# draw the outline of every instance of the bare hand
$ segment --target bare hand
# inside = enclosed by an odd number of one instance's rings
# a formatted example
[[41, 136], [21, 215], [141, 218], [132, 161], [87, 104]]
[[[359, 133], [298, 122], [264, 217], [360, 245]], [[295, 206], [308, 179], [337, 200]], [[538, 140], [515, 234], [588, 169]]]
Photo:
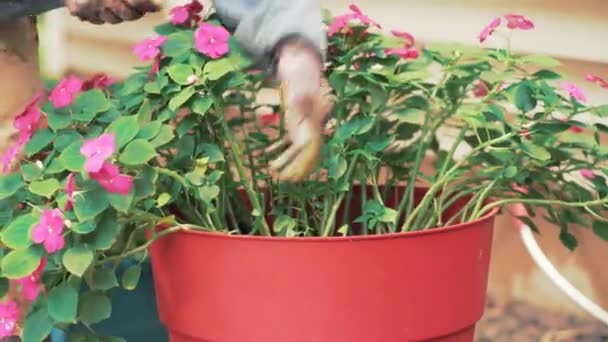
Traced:
[[160, 0], [65, 0], [66, 6], [71, 14], [84, 21], [90, 22], [94, 24], [102, 24], [106, 23], [115, 24], [125, 21], [131, 21], [143, 17], [146, 13], [160, 11]]

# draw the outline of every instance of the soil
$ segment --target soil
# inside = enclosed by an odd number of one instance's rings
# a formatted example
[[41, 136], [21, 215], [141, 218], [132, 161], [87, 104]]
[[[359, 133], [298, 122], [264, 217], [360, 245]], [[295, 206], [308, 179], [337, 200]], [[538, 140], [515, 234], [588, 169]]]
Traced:
[[485, 315], [477, 327], [477, 342], [568, 342], [572, 341], [591, 342], [608, 342], [608, 327], [596, 320], [557, 312], [548, 311], [523, 302], [496, 303], [491, 297], [486, 307]]

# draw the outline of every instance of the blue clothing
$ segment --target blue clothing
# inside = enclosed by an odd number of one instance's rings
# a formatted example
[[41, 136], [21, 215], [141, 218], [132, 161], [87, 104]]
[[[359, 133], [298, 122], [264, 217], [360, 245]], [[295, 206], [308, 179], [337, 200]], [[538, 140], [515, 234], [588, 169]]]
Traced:
[[37, 15], [56, 8], [62, 7], [64, 4], [64, 0], [0, 0], [0, 22], [12, 20], [24, 16]]

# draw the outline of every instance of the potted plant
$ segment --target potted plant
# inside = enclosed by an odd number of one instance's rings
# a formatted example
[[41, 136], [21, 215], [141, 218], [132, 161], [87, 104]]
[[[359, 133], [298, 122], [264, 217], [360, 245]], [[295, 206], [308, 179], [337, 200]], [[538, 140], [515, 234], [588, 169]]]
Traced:
[[[325, 128], [323, 147], [313, 175], [299, 183], [279, 181], [270, 166], [275, 155], [267, 149], [284, 136], [286, 124], [280, 103], [260, 100], [260, 90], [275, 86], [262, 74], [249, 71], [249, 61], [211, 11], [204, 18], [190, 5], [186, 19], [158, 26], [157, 37], [147, 39], [134, 49], [143, 60], [153, 61], [123, 82], [106, 87], [101, 77], [85, 85], [73, 76], [65, 79], [51, 92], [50, 101], [39, 111], [36, 100], [14, 123], [22, 135], [12, 152], [26, 153], [14, 172], [0, 178], [2, 262], [2, 289], [13, 279], [24, 298], [33, 302], [28, 312], [19, 312], [13, 299], [1, 305], [2, 334], [10, 335], [23, 317], [23, 340], [42, 341], [54, 327], [84, 326], [73, 339], [95, 340], [95, 324], [111, 316], [110, 292], [119, 286], [131, 289], [137, 285], [142, 263], [150, 251], [160, 317], [174, 341], [392, 341], [415, 340], [470, 341], [483, 311], [494, 216], [514, 203], [524, 204], [530, 216], [539, 215], [558, 226], [558, 236], [569, 249], [577, 246], [569, 227], [576, 223], [590, 226], [601, 238], [608, 239], [606, 149], [599, 144], [599, 136], [608, 126], [579, 118], [607, 116], [608, 106], [586, 106], [584, 95], [574, 84], [560, 83], [561, 74], [552, 70], [559, 62], [541, 55], [517, 56], [508, 49], [488, 49], [449, 45], [414, 48], [414, 38], [405, 32], [379, 33], [379, 25], [354, 6], [344, 15], [328, 19], [327, 77], [336, 103]], [[496, 32], [532, 28], [532, 21], [520, 15], [507, 15], [494, 21], [479, 34], [482, 41]], [[135, 263], [118, 278], [115, 271], [125, 258]], [[435, 156], [434, 168], [423, 168], [427, 155]], [[215, 36], [213, 47], [201, 41], [209, 33]], [[588, 80], [607, 87], [601, 77], [588, 76]]]

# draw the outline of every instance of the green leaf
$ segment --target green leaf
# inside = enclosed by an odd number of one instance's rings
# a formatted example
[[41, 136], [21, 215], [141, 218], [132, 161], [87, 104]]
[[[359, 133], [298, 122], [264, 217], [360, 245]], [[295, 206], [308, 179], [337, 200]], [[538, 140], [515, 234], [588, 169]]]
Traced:
[[24, 185], [24, 183], [21, 175], [17, 173], [5, 175], [0, 176], [0, 200], [3, 200], [17, 193]]
[[100, 188], [95, 188], [97, 189], [87, 191], [75, 196], [74, 211], [78, 220], [81, 222], [85, 222], [91, 220], [108, 208], [109, 204], [107, 194]]
[[213, 60], [206, 63], [203, 70], [203, 75], [206, 79], [211, 81], [215, 81], [226, 75], [231, 72], [238, 70], [238, 66], [235, 65], [230, 59], [226, 58], [221, 59]]
[[524, 81], [519, 84], [516, 91], [515, 98], [515, 103], [516, 107], [525, 113], [530, 111], [537, 107], [537, 101], [534, 95], [534, 90], [531, 86], [529, 82]]
[[168, 108], [172, 110], [172, 111], [176, 111], [181, 108], [181, 106], [185, 104], [194, 94], [195, 93], [195, 89], [192, 85], [183, 89], [169, 101], [169, 103]]
[[592, 108], [591, 112], [592, 111], [595, 114], [601, 117], [608, 117], [608, 104], [604, 105], [602, 105]]
[[174, 64], [167, 67], [167, 72], [170, 78], [175, 82], [182, 85], [188, 85], [192, 82], [189, 82], [189, 77], [195, 74], [194, 69], [190, 65], [184, 64]]
[[204, 116], [212, 106], [213, 105], [213, 101], [212, 97], [208, 96], [196, 96], [192, 104], [192, 111], [197, 114], [202, 115]]
[[110, 249], [113, 245], [120, 230], [119, 224], [117, 223], [116, 214], [111, 212], [108, 212], [103, 215], [96, 228], [94, 232], [89, 236], [88, 236], [91, 247], [97, 250], [105, 250]]
[[508, 179], [514, 178], [518, 173], [518, 170], [516, 166], [511, 165], [507, 167], [506, 167], [503, 172], [503, 176]]
[[78, 234], [87, 234], [93, 232], [95, 229], [95, 225], [93, 221], [86, 221], [88, 222], [78, 223], [73, 223], [71, 230]]
[[[144, 85], [144, 91], [150, 94], [161, 95], [163, 90], [169, 83], [169, 77], [162, 75]], [[149, 102], [146, 100], [140, 109], [141, 113], [148, 112], [152, 109]]]
[[16, 250], [10, 252], [2, 258], [1, 264], [2, 268], [3, 276], [7, 277], [10, 279], [17, 279], [25, 277], [35, 271], [40, 264], [41, 256], [41, 252], [39, 249], [30, 248], [26, 249]]
[[171, 199], [171, 195], [168, 193], [161, 193], [158, 197], [156, 201], [157, 203], [157, 207], [160, 208], [166, 205]]
[[561, 66], [561, 62], [554, 58], [546, 55], [533, 54], [535, 55], [530, 55], [520, 58], [519, 61], [524, 64], [533, 64], [540, 67], [547, 68], [553, 68]]
[[4, 277], [0, 278], [0, 298], [3, 298], [7, 295], [10, 288], [10, 282], [8, 278], [7, 278]]
[[64, 165], [62, 160], [58, 158], [56, 158], [51, 161], [50, 165], [43, 170], [46, 175], [52, 175], [60, 173], [66, 170], [66, 168]]
[[73, 106], [73, 119], [86, 122], [89, 122], [95, 118], [97, 114], [107, 111], [112, 107], [111, 102], [107, 98], [102, 90], [98, 89], [95, 89], [81, 94], [76, 100]]
[[562, 75], [554, 71], [550, 70], [543, 69], [533, 74], [532, 76], [539, 79], [550, 80], [560, 79], [563, 78]]
[[377, 217], [379, 221], [387, 223], [394, 222], [396, 219], [397, 215], [397, 211], [391, 208], [385, 207], [384, 206], [384, 211], [383, 209], [382, 214]]
[[53, 130], [56, 131], [63, 129], [69, 126], [72, 122], [71, 116], [66, 108], [54, 109], [50, 101], [44, 108], [44, 111], [47, 115], [47, 119], [49, 127]]
[[35, 164], [33, 163], [27, 163], [29, 164], [24, 164], [21, 166], [21, 170], [23, 177], [26, 182], [30, 182], [34, 180], [40, 179], [40, 178], [42, 174], [42, 169]]
[[29, 158], [33, 155], [36, 154], [44, 149], [56, 138], [56, 134], [48, 129], [44, 128], [37, 131], [27, 143], [24, 148], [24, 151]]
[[569, 249], [570, 251], [574, 251], [577, 247], [578, 246], [578, 242], [575, 236], [568, 232], [569, 231], [562, 230], [559, 235], [559, 238], [563, 245]]
[[94, 254], [92, 250], [85, 245], [78, 245], [71, 248], [64, 253], [63, 258], [63, 264], [69, 272], [81, 278], [85, 272], [89, 267], [92, 263], [94, 258]]
[[83, 142], [77, 140], [71, 144], [60, 154], [59, 158], [67, 170], [78, 173], [82, 172], [83, 168], [84, 168], [85, 158], [80, 152]]
[[93, 289], [96, 290], [106, 291], [118, 286], [118, 281], [115, 273], [113, 269], [109, 267], [104, 267], [99, 268], [95, 270], [93, 277]]
[[156, 120], [146, 124], [146, 125], [142, 127], [136, 137], [142, 139], [146, 140], [150, 140], [157, 136], [159, 133], [162, 125], [162, 121], [158, 120]]
[[45, 340], [49, 336], [52, 331], [53, 327], [53, 321], [49, 315], [46, 307], [41, 307], [25, 319], [24, 329], [22, 338], [24, 342], [40, 342]]
[[329, 161], [328, 170], [330, 178], [336, 180], [343, 176], [346, 172], [348, 166], [346, 161], [340, 154], [335, 154], [330, 157]]
[[606, 241], [608, 241], [608, 222], [596, 221], [594, 223], [593, 221], [592, 229], [595, 234], [600, 238]]
[[126, 214], [131, 207], [134, 197], [134, 192], [132, 189], [127, 195], [117, 194], [108, 194], [108, 198], [110, 205], [118, 211]]
[[2, 243], [9, 248], [14, 249], [24, 249], [32, 246], [31, 235], [32, 228], [38, 223], [38, 218], [31, 214], [27, 214], [18, 217], [12, 221], [9, 225], [2, 230], [1, 235]]
[[30, 184], [29, 189], [31, 193], [47, 198], [51, 198], [55, 193], [62, 186], [56, 178], [52, 178], [42, 181], [35, 181]]
[[535, 159], [542, 161], [546, 161], [551, 159], [551, 155], [549, 151], [543, 147], [536, 145], [531, 142], [525, 140], [522, 142], [524, 154], [525, 153]]
[[140, 129], [138, 122], [138, 117], [135, 115], [131, 115], [129, 116], [122, 116], [120, 117], [110, 124], [106, 130], [107, 133], [115, 133], [115, 140], [117, 148], [120, 149], [137, 136]]
[[208, 158], [208, 163], [214, 163], [223, 162], [225, 161], [224, 156], [221, 150], [217, 145], [213, 144], [200, 144], [197, 148], [203, 156]]
[[295, 229], [296, 225], [297, 222], [291, 217], [287, 215], [280, 215], [275, 221], [273, 227], [276, 232], [285, 232], [292, 231]]
[[170, 57], [176, 57], [181, 56], [187, 53], [193, 49], [194, 45], [194, 36], [192, 31], [186, 30], [188, 31], [182, 31], [170, 34], [167, 37], [167, 41], [163, 44], [162, 49], [163, 55]]
[[49, 293], [47, 299], [47, 304], [49, 316], [54, 320], [63, 323], [75, 323], [76, 319], [78, 304], [78, 291], [74, 288], [67, 286], [60, 286], [52, 289]]
[[216, 185], [212, 185], [210, 186], [204, 186], [199, 188], [199, 196], [204, 202], [208, 203], [210, 202], [218, 196], [220, 192], [220, 188]]
[[166, 125], [161, 126], [161, 127], [159, 132], [154, 139], [151, 140], [150, 143], [154, 148], [160, 147], [172, 141], [174, 137], [174, 135], [173, 131], [170, 126]]
[[108, 296], [100, 292], [87, 292], [81, 296], [78, 309], [78, 313], [81, 320], [86, 324], [91, 325], [107, 319], [111, 316], [112, 307], [111, 306], [111, 302]]
[[150, 160], [158, 155], [152, 143], [148, 142], [147, 140], [141, 139], [136, 139], [127, 145], [124, 150], [119, 157], [119, 161], [127, 165], [133, 166], [146, 164]]
[[135, 176], [133, 186], [135, 190], [134, 199], [139, 200], [148, 197], [155, 193], [155, 185], [158, 178], [158, 172], [154, 168], [146, 166]]
[[137, 264], [129, 267], [123, 274], [121, 279], [123, 288], [130, 291], [136, 289], [138, 283], [141, 277], [142, 269], [141, 265]]

